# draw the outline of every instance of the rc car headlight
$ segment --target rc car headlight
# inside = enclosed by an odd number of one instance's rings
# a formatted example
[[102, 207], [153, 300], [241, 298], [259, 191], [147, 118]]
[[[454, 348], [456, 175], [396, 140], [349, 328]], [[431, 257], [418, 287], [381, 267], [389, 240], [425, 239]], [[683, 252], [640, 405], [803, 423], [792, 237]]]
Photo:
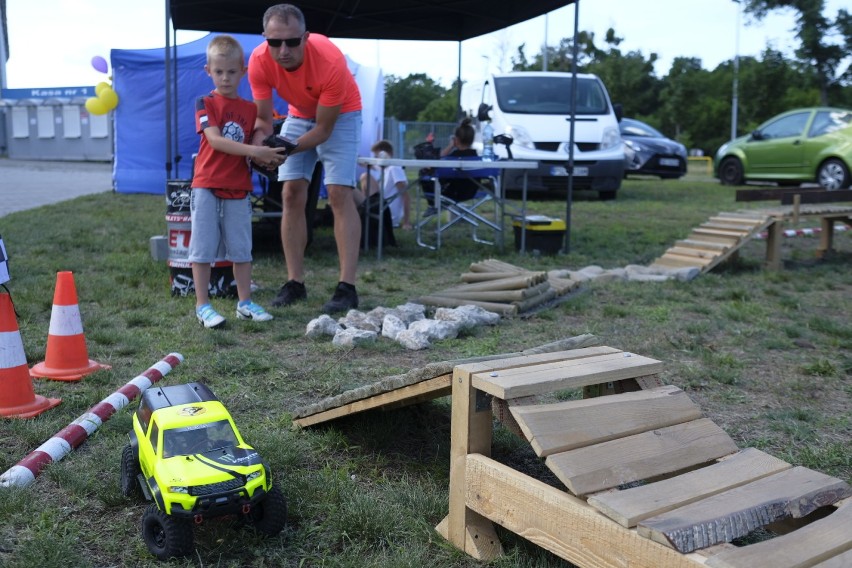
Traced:
[[261, 476], [262, 475], [262, 471], [260, 469], [249, 474], [246, 479], [247, 481], [251, 481]]
[[169, 488], [170, 492], [175, 493], [179, 493], [188, 494], [189, 492], [188, 487], [186, 486], [170, 486]]

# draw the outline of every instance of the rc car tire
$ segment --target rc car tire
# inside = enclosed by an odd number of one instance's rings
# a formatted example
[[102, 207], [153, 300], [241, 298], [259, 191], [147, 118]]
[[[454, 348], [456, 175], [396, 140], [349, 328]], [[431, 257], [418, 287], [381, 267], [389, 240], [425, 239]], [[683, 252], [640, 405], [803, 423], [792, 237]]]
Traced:
[[721, 163], [719, 167], [719, 176], [720, 180], [723, 185], [742, 185], [744, 181], [743, 165], [737, 157], [726, 157]]
[[122, 452], [120, 485], [122, 494], [126, 497], [131, 497], [137, 494], [139, 490], [138, 474], [140, 473], [138, 462], [131, 446], [129, 444], [124, 447]]
[[287, 511], [287, 506], [286, 499], [280, 491], [277, 485], [275, 484], [263, 500], [254, 506], [248, 514], [248, 519], [256, 530], [268, 536], [274, 536], [281, 532], [286, 525]]
[[173, 557], [179, 558], [187, 556], [193, 551], [193, 534], [192, 527], [188, 521], [176, 519], [159, 510], [156, 504], [148, 504], [142, 519], [142, 532], [143, 538], [150, 552], [160, 560], [166, 560]]

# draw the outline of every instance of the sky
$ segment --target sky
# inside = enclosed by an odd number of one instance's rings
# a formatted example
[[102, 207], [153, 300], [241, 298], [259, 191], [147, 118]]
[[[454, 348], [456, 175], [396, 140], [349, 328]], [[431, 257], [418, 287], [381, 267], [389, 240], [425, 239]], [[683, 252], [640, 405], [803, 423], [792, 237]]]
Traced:
[[[6, 64], [6, 88], [34, 88], [95, 85], [110, 78], [93, 68], [92, 57], [100, 56], [109, 61], [110, 49], [162, 48], [165, 42], [165, 1], [157, 0], [6, 0], [10, 56]], [[741, 14], [734, 0], [655, 0], [646, 3], [633, 0], [579, 0], [579, 29], [594, 32], [601, 49], [606, 30], [611, 27], [624, 40], [619, 47], [623, 53], [639, 50], [646, 58], [657, 53], [656, 75], [666, 75], [675, 57], [699, 57], [705, 70], [737, 56], [759, 56], [768, 44], [790, 56], [797, 43], [793, 33], [794, 17], [792, 10], [774, 13], [758, 23]], [[463, 80], [479, 79], [491, 72], [509, 71], [518, 46], [525, 42], [529, 59], [545, 40], [551, 47], [573, 34], [575, 7], [571, 5], [503, 30], [461, 42]], [[362, 65], [381, 68], [384, 75], [407, 76], [412, 73], [424, 73], [448, 88], [458, 74], [458, 44], [454, 42], [418, 42], [340, 39], [334, 42], [352, 59]], [[178, 30], [178, 44], [205, 37], [203, 32]], [[846, 0], [826, 0], [827, 15], [833, 18]]]

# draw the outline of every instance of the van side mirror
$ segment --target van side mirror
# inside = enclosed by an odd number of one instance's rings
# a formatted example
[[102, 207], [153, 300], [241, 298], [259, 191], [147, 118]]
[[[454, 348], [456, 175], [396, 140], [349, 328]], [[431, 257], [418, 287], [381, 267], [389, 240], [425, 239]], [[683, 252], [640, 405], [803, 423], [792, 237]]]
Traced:
[[615, 103], [617, 104], [613, 104], [613, 108], [616, 118], [618, 122], [622, 122], [621, 121], [623, 117], [623, 105], [620, 103]]
[[481, 122], [490, 120], [489, 114], [488, 114], [492, 107], [485, 103], [480, 103], [477, 113], [477, 119]]

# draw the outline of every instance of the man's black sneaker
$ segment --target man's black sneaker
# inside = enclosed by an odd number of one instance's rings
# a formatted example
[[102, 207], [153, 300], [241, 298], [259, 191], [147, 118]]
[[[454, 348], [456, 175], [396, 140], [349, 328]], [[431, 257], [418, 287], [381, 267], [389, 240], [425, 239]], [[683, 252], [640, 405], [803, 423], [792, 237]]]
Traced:
[[358, 307], [358, 298], [355, 286], [344, 282], [339, 282], [331, 300], [323, 305], [322, 311], [328, 314], [347, 311]]
[[307, 295], [305, 285], [294, 280], [289, 280], [281, 287], [277, 295], [270, 304], [273, 307], [287, 306], [297, 301], [306, 299]]

